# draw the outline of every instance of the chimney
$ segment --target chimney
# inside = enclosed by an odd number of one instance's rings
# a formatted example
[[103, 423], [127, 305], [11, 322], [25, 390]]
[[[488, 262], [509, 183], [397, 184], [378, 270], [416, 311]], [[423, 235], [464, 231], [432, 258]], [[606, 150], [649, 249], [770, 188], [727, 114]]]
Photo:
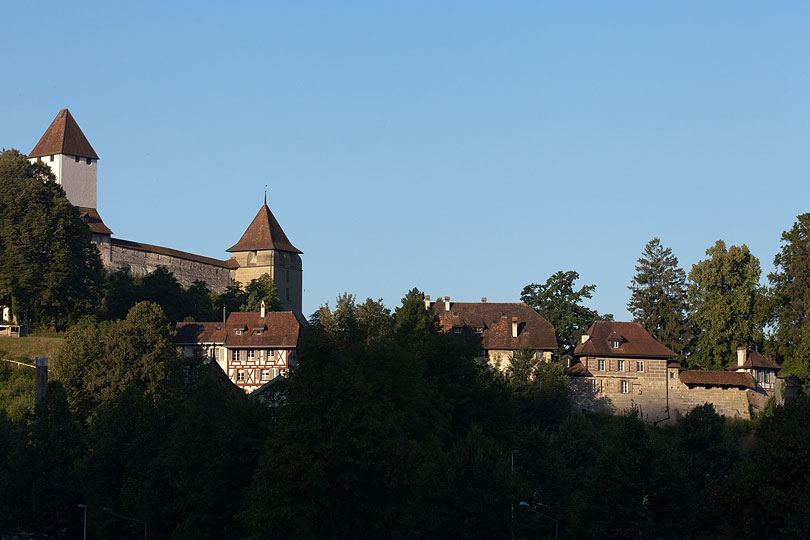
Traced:
[[260, 310], [260, 316], [263, 320], [265, 318], [266, 314], [266, 308], [265, 301], [263, 300], [261, 301]]
[[487, 301], [487, 297], [481, 297], [481, 303], [486, 303]]
[[431, 296], [429, 295], [425, 295], [424, 298], [424, 305], [426, 310], [429, 309], [430, 309], [430, 302]]
[[513, 316], [511, 319], [512, 323], [511, 328], [512, 326], [512, 336], [513, 338], [517, 338], [518, 334], [518, 321], [517, 317]]
[[450, 310], [450, 296], [445, 296], [444, 299], [445, 311], [449, 312]]
[[589, 340], [590, 336], [587, 334], [583, 334], [581, 337], [581, 343], [583, 344], [587, 342]]
[[737, 367], [740, 368], [744, 365], [747, 359], [747, 347], [737, 347]]
[[35, 405], [41, 403], [45, 397], [48, 380], [48, 364], [47, 357], [36, 357], [35, 362]]

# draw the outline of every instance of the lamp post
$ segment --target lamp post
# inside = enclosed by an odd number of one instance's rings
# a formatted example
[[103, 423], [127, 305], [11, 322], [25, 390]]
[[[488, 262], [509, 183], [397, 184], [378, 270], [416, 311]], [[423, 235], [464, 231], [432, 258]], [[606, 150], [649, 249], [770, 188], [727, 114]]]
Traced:
[[530, 504], [525, 501], [520, 501], [518, 505], [527, 509], [527, 510], [543, 517], [550, 520], [554, 521], [555, 525], [555, 540], [559, 539], [558, 538], [558, 520], [535, 510], [531, 508]]
[[83, 509], [84, 513], [83, 535], [83, 539], [86, 540], [87, 522], [87, 505], [83, 504], [79, 504], [78, 507]]
[[113, 510], [107, 507], [103, 507], [103, 511], [107, 512], [113, 515], [121, 518], [126, 519], [142, 524], [144, 527], [144, 540], [147, 540], [147, 523], [139, 519], [114, 512]]

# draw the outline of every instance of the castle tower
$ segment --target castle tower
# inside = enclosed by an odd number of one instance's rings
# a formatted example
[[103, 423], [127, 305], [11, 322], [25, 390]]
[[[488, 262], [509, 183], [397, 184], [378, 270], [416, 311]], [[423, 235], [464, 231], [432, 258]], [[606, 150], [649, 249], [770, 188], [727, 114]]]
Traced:
[[58, 114], [29, 155], [29, 161], [42, 161], [49, 165], [55, 175], [57, 183], [61, 185], [71, 203], [75, 206], [92, 209], [97, 209], [97, 166], [98, 156], [68, 110], [63, 108]]
[[278, 291], [279, 297], [285, 310], [291, 311], [302, 318], [302, 265], [300, 256], [303, 252], [294, 247], [289, 240], [267, 205], [265, 199], [265, 203], [261, 208], [237, 244], [228, 249], [238, 266], [232, 273], [233, 279], [244, 285], [266, 273], [273, 279]]

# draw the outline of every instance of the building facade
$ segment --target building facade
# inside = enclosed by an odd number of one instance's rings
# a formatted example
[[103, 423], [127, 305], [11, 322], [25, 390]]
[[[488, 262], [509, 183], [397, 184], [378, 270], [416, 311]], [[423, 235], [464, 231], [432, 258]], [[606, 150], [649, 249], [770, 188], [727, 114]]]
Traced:
[[653, 423], [673, 421], [700, 405], [711, 403], [719, 414], [731, 417], [750, 418], [751, 412], [761, 410], [770, 398], [777, 395], [781, 380], [777, 378], [778, 364], [744, 348], [739, 348], [737, 360], [725, 371], [683, 370], [675, 359], [676, 355], [652, 336], [637, 323], [597, 321], [586, 332], [572, 354], [564, 358], [568, 365], [567, 372], [571, 378], [575, 406], [582, 409], [614, 414], [636, 407], [645, 419]]
[[444, 332], [460, 336], [470, 342], [480, 344], [482, 352], [480, 359], [494, 369], [507, 372], [511, 367], [511, 360], [520, 349], [532, 350], [538, 360], [550, 361], [552, 353], [557, 347], [556, 335], [553, 327], [548, 321], [527, 305], [523, 303], [489, 303], [485, 297], [479, 302], [451, 302], [449, 296], [445, 296], [443, 301], [431, 303], [430, 296], [425, 295], [425, 309], [433, 309]]
[[279, 376], [286, 377], [295, 365], [296, 351], [302, 328], [293, 311], [266, 312], [263, 305], [261, 312], [235, 312], [230, 314], [224, 322], [186, 322], [177, 324], [175, 343], [182, 348], [183, 356], [203, 356], [216, 363], [234, 384], [248, 393], [254, 392]]

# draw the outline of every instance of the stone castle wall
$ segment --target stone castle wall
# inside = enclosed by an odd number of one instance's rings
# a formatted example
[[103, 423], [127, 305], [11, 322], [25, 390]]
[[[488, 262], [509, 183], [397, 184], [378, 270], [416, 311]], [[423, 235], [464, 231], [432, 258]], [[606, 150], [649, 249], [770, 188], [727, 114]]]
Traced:
[[[164, 266], [171, 272], [183, 287], [188, 287], [196, 280], [204, 281], [212, 292], [219, 293], [224, 292], [226, 287], [231, 284], [231, 269], [225, 267], [187, 259], [172, 255], [140, 250], [118, 245], [113, 242], [109, 247], [105, 246], [105, 250], [101, 251], [105, 267], [109, 270], [129, 269], [133, 275], [142, 275], [153, 271], [159, 266]], [[108, 249], [108, 253], [104, 253]]]

